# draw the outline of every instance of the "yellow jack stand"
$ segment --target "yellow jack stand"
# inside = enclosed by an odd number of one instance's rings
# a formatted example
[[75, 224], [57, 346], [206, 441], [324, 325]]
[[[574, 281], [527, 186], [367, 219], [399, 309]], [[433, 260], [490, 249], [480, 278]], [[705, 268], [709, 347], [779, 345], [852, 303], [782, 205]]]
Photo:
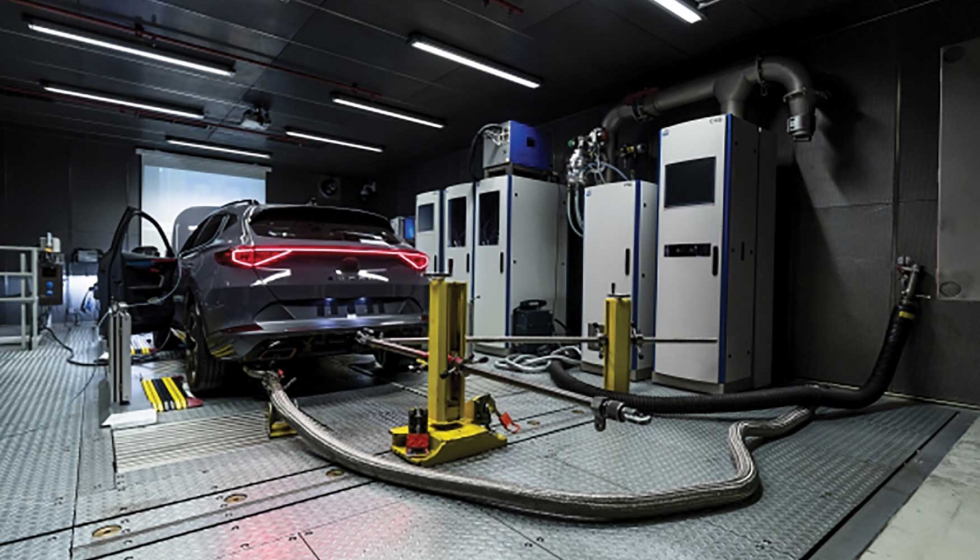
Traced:
[[631, 299], [627, 296], [610, 295], [605, 301], [605, 328], [606, 342], [605, 355], [603, 363], [603, 389], [628, 394], [630, 381], [632, 344]]
[[[465, 379], [449, 364], [449, 355], [460, 359], [465, 353], [466, 283], [448, 281], [443, 278], [433, 278], [430, 283], [428, 386], [427, 411], [424, 417], [427, 433], [421, 433], [421, 425], [413, 431], [408, 425], [390, 429], [393, 452], [408, 461], [423, 466], [430, 466], [471, 456], [505, 446], [507, 437], [488, 429], [494, 404], [489, 397], [478, 397], [467, 402], [465, 398]], [[424, 436], [425, 446], [408, 446], [410, 436]], [[424, 420], [421, 415], [416, 415], [420, 423]]]

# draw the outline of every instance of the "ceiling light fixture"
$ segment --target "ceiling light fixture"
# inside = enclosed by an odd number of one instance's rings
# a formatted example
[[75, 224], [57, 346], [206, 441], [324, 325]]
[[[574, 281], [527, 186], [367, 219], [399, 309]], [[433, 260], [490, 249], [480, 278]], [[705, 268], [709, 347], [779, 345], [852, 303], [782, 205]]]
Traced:
[[703, 15], [680, 0], [652, 0], [656, 3], [677, 17], [690, 24], [696, 23], [704, 19]]
[[353, 148], [379, 153], [383, 152], [383, 147], [370, 145], [351, 141], [334, 137], [330, 137], [326, 136], [287, 129], [286, 134], [293, 137]]
[[444, 128], [445, 124], [437, 119], [416, 114], [358, 98], [339, 94], [333, 94], [332, 98], [335, 103], [354, 108], [423, 125], [439, 129]]
[[540, 87], [542, 81], [531, 76], [509, 68], [485, 58], [442, 43], [421, 35], [412, 35], [409, 41], [411, 46], [424, 51], [453, 61], [490, 74], [533, 89]]
[[95, 34], [41, 21], [29, 20], [27, 25], [30, 29], [40, 33], [132, 55], [186, 68], [223, 76], [230, 77], [234, 75], [234, 70], [228, 67], [224, 67], [170, 53], [164, 53], [148, 48], [131, 44]]
[[205, 118], [204, 112], [188, 109], [158, 105], [148, 102], [126, 99], [110, 95], [82, 90], [70, 87], [51, 84], [41, 84], [46, 91], [94, 101], [128, 107], [132, 108], [200, 120]]
[[167, 137], [166, 142], [173, 145], [182, 146], [231, 154], [264, 159], [271, 159], [271, 154], [266, 153], [249, 151], [245, 150], [189, 140]]

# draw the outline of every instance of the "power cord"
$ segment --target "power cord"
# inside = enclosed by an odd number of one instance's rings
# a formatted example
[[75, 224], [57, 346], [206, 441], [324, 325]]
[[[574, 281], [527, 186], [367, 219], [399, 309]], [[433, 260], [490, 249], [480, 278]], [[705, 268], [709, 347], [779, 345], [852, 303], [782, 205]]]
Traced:
[[75, 354], [75, 350], [63, 342], [50, 327], [45, 326], [39, 331], [42, 333], [47, 332], [56, 343], [70, 353], [70, 355], [66, 360], [69, 364], [86, 367], [99, 367], [106, 366], [107, 362], [100, 360], [92, 363], [84, 362], [80, 362], [73, 359]]
[[[82, 396], [98, 374], [98, 370], [93, 370], [81, 388], [71, 397], [64, 404], [63, 408], [66, 412], [71, 404]], [[34, 427], [34, 428], [10, 434], [0, 435], [0, 438], [6, 438], [15, 437], [46, 430], [57, 424], [57, 420], [49, 423]], [[42, 327], [41, 332], [47, 331], [58, 344], [69, 351], [73, 357], [75, 351], [62, 342], [49, 327]], [[90, 367], [99, 367], [106, 364], [97, 363], [89, 364], [88, 363], [76, 362], [69, 358], [68, 362], [74, 365]], [[62, 415], [59, 414], [55, 416], [59, 419]]]
[[559, 361], [568, 366], [575, 366], [581, 363], [581, 350], [576, 346], [563, 346], [544, 356], [538, 356], [530, 354], [514, 354], [498, 360], [493, 364], [496, 369], [526, 373], [539, 373], [546, 372], [552, 361]]

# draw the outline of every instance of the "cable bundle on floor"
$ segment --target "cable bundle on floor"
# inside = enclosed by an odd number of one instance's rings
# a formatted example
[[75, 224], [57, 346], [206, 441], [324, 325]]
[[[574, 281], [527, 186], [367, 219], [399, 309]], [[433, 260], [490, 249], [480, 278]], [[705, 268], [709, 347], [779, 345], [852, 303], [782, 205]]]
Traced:
[[493, 364], [496, 369], [526, 373], [542, 373], [548, 370], [549, 365], [554, 362], [558, 362], [567, 366], [578, 366], [581, 361], [581, 350], [575, 346], [567, 346], [559, 348], [544, 356], [529, 354], [513, 354], [497, 361]]

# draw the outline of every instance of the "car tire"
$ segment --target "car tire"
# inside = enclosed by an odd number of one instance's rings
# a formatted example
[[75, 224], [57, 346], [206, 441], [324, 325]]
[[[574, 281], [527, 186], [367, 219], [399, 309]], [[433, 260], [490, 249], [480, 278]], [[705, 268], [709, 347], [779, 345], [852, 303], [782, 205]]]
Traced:
[[186, 380], [191, 391], [195, 393], [202, 393], [212, 392], [222, 387], [234, 364], [216, 359], [211, 354], [207, 346], [206, 332], [200, 310], [195, 301], [189, 301], [186, 316], [186, 372]]

